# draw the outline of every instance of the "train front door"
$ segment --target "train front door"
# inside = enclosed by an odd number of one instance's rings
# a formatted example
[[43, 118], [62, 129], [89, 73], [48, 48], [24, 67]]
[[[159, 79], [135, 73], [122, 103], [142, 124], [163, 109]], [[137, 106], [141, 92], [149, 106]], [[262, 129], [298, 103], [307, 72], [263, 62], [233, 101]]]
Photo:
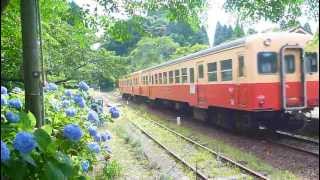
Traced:
[[305, 108], [307, 105], [306, 89], [305, 70], [305, 64], [303, 55], [304, 53], [302, 48], [296, 45], [286, 45], [281, 48], [280, 53], [280, 80], [282, 109], [287, 110], [297, 110]]
[[205, 67], [204, 62], [201, 61], [196, 63], [196, 85], [197, 103], [199, 107], [206, 107], [207, 104], [206, 99], [206, 90], [204, 85], [205, 83], [205, 76], [204, 71], [205, 73]]

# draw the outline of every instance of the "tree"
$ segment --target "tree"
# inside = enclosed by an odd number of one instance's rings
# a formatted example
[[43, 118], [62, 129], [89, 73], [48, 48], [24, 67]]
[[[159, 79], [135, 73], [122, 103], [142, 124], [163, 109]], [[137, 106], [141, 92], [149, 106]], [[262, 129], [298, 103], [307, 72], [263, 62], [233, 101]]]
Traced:
[[153, 66], [169, 60], [171, 55], [174, 53], [179, 46], [179, 44], [175, 43], [172, 39], [172, 38], [164, 36], [165, 37], [155, 37], [157, 38], [144, 37], [137, 43], [137, 47], [131, 52], [129, 57], [128, 57], [131, 62], [131, 70], [134, 71]]
[[238, 23], [237, 23], [233, 31], [233, 37], [234, 39], [242, 37], [245, 35], [242, 25], [241, 25]]
[[303, 14], [302, 10], [303, 10], [302, 6], [305, 5], [308, 9], [309, 14], [318, 22], [319, 10], [319, 0], [305, 0], [307, 1], [299, 0], [280, 0], [258, 1], [226, 0], [224, 4], [225, 9], [230, 12], [237, 12], [241, 20], [245, 20], [256, 21], [263, 19], [265, 20], [269, 20], [276, 23], [282, 20], [284, 21], [295, 20]]
[[303, 27], [304, 29], [305, 30], [311, 34], [313, 34], [310, 26], [308, 22], [306, 23], [305, 23]]

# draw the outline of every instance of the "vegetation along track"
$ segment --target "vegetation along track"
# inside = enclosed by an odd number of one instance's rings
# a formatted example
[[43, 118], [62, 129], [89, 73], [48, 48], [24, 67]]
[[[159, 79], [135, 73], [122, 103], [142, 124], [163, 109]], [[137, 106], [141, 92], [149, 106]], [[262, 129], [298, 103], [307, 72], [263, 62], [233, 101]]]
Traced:
[[181, 162], [194, 172], [202, 179], [217, 179], [221, 178], [226, 179], [268, 179], [267, 177], [260, 173], [250, 169], [235, 161], [223, 155], [184, 136], [169, 128], [154, 121], [141, 118], [136, 114], [134, 120], [129, 121], [150, 138], [158, 144], [163, 148], [176, 159]]
[[319, 141], [311, 138], [299, 135], [297, 135], [287, 132], [280, 131], [276, 131], [277, 139], [278, 140], [272, 140], [272, 142], [285, 147], [288, 148], [298, 151], [306, 153], [314, 156], [319, 157]]

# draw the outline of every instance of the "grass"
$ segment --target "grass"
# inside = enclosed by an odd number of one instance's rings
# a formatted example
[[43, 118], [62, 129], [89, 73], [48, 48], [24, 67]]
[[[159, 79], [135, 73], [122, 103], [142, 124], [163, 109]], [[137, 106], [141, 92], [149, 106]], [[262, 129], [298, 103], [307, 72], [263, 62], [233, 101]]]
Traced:
[[122, 169], [120, 165], [117, 161], [113, 160], [112, 161], [107, 163], [103, 169], [103, 179], [112, 180], [113, 180], [121, 175], [121, 173]]
[[[264, 162], [249, 152], [245, 152], [238, 149], [227, 144], [220, 140], [214, 139], [205, 135], [200, 132], [194, 132], [192, 129], [176, 125], [175, 123], [170, 121], [166, 120], [167, 118], [152, 114], [148, 112], [145, 107], [136, 105], [134, 110], [130, 107], [123, 108], [124, 114], [126, 113], [130, 114], [129, 118], [137, 121], [137, 116], [132, 112], [137, 112], [139, 113], [138, 117], [146, 120], [151, 119], [155, 121], [160, 122], [166, 126], [188, 137], [194, 137], [191, 139], [197, 139], [203, 144], [207, 144], [208, 147], [216, 151], [220, 152], [237, 161], [242, 161], [247, 163], [246, 166], [257, 171], [268, 175], [272, 179], [299, 179], [295, 175], [288, 171], [279, 170]], [[206, 157], [199, 155], [202, 159]], [[179, 143], [175, 144], [178, 148]], [[163, 139], [164, 142], [168, 140]], [[196, 158], [198, 157], [193, 157]]]
[[[225, 169], [220, 169], [222, 168], [216, 166], [217, 162], [214, 156], [201, 148], [199, 148], [180, 138], [170, 132], [150, 123], [151, 122], [144, 119], [140, 117], [132, 111], [127, 110], [126, 113], [135, 123], [137, 123], [150, 133], [158, 140], [162, 143], [166, 145], [169, 149], [176, 153], [191, 165], [196, 166], [203, 172], [211, 177], [224, 177], [233, 176], [241, 173], [238, 168], [229, 166], [225, 166]], [[212, 169], [216, 169], [216, 171], [212, 171]]]

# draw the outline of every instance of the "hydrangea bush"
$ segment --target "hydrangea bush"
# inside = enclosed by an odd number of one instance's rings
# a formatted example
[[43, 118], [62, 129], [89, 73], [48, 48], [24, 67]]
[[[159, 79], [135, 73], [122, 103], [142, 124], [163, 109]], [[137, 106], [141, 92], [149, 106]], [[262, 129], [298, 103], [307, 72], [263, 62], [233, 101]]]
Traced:
[[45, 125], [40, 128], [35, 128], [36, 120], [32, 113], [28, 113], [24, 112], [24, 92], [19, 88], [14, 88], [11, 92], [5, 87], [1, 85], [1, 177], [6, 177], [10, 179], [89, 179], [88, 174], [97, 162], [97, 156], [100, 155], [110, 157], [111, 150], [107, 142], [112, 138], [109, 131], [99, 132], [98, 128], [109, 122], [113, 122], [112, 117], [116, 118], [120, 115], [119, 111], [115, 108], [107, 114], [103, 113], [102, 106], [98, 107], [99, 111], [95, 109], [91, 109], [93, 100], [89, 94], [89, 86], [84, 82], [79, 82], [79, 89], [66, 90], [50, 82], [45, 89]]

